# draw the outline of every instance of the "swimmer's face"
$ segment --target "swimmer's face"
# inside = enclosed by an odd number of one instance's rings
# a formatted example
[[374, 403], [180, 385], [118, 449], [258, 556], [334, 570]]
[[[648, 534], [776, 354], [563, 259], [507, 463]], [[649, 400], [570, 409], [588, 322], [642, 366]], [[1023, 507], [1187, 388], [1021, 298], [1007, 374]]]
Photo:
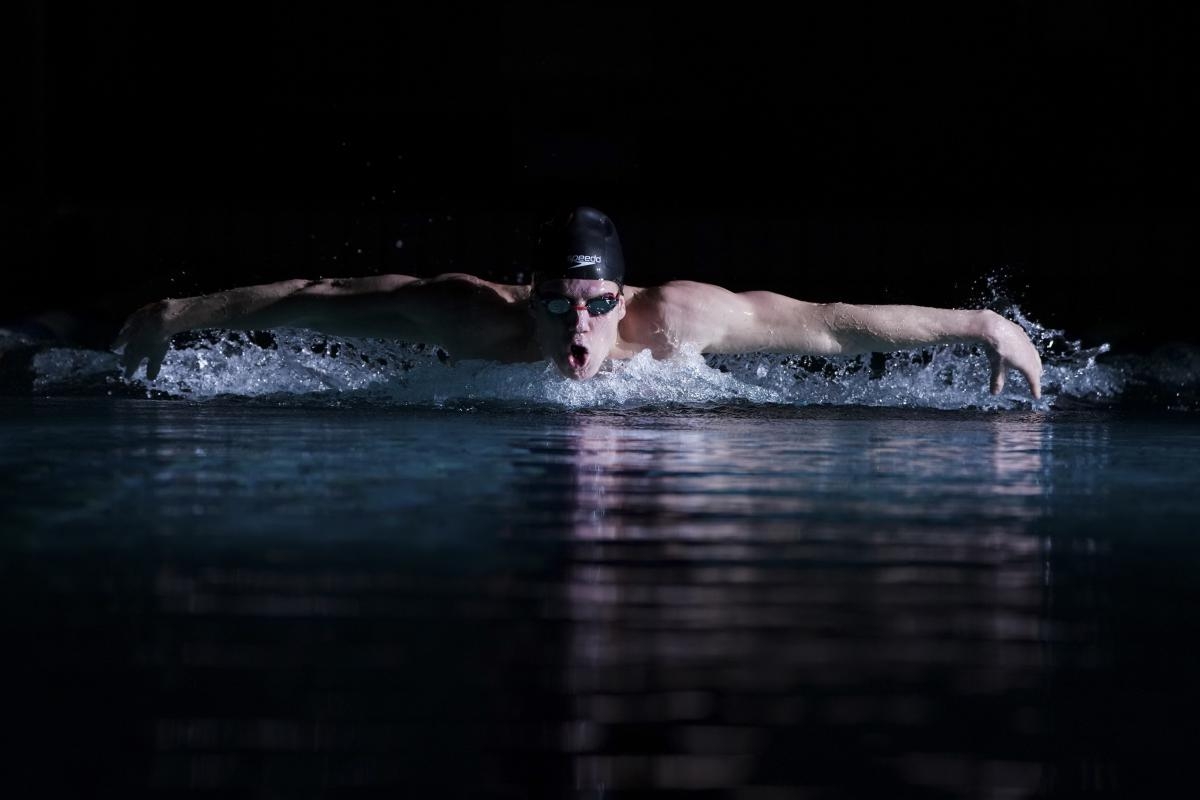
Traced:
[[[543, 282], [535, 286], [531, 298], [531, 310], [535, 320], [537, 341], [544, 355], [553, 362], [566, 377], [578, 380], [585, 380], [595, 375], [616, 344], [618, 336], [618, 326], [626, 311], [620, 288], [615, 282], [602, 280], [558, 279]], [[553, 312], [566, 305], [564, 313]]]

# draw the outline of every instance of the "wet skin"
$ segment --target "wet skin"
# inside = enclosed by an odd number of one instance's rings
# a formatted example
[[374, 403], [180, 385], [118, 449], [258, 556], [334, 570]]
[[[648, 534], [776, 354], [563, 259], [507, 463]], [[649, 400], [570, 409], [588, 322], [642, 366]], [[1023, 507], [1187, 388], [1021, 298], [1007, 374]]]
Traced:
[[[652, 288], [620, 287], [612, 281], [561, 279], [538, 283], [538, 294], [565, 297], [572, 307], [562, 314], [553, 314], [524, 286], [497, 284], [460, 272], [423, 279], [395, 274], [351, 279], [293, 280], [234, 289], [196, 297], [161, 300], [138, 309], [127, 319], [113, 346], [120, 348], [127, 379], [146, 360], [146, 378], [155, 379], [174, 333], [203, 328], [265, 329], [279, 327], [301, 327], [336, 336], [385, 338], [443, 344], [455, 358], [521, 362], [549, 359], [568, 379], [584, 380], [596, 375], [607, 358], [630, 358], [647, 349], [656, 358], [671, 358], [685, 345], [703, 353], [783, 352], [833, 356], [892, 351], [943, 343], [971, 342], [984, 346], [992, 367], [991, 391], [1002, 392], [1009, 369], [1023, 373], [1034, 399], [1040, 397], [1041, 360], [1034, 344], [1018, 325], [989, 310], [962, 310], [900, 305], [862, 306], [845, 303], [812, 303], [767, 291], [733, 292], [715, 285], [689, 281], [674, 281]], [[607, 295], [619, 298], [609, 313], [590, 315], [585, 303]]]

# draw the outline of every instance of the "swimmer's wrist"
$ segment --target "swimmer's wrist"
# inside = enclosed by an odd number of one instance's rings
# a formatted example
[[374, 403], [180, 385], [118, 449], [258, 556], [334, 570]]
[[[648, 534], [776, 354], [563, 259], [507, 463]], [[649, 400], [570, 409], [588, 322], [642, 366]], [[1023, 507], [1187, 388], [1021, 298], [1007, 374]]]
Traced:
[[164, 307], [161, 313], [161, 322], [164, 334], [170, 336], [200, 327], [205, 327], [202, 311], [204, 296], [182, 298], [169, 298], [163, 301]]
[[975, 339], [991, 346], [995, 346], [998, 338], [997, 333], [997, 324], [1003, 321], [1003, 317], [989, 309], [981, 309], [973, 312], [971, 336]]

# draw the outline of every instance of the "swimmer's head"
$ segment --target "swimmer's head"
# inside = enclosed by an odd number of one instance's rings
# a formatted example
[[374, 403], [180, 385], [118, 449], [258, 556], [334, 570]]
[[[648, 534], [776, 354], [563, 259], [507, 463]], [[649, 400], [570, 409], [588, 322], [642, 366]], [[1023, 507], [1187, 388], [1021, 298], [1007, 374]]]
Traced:
[[534, 318], [536, 340], [544, 356], [552, 362], [566, 378], [585, 380], [594, 376], [610, 356], [619, 339], [619, 324], [627, 311], [621, 285], [611, 280], [583, 278], [546, 278], [533, 287], [530, 299], [530, 308]]
[[547, 229], [538, 242], [533, 279], [534, 286], [549, 280], [603, 280], [624, 286], [624, 261], [620, 241], [614, 224], [608, 216], [592, 207], [578, 207], [562, 221], [558, 221]]
[[621, 241], [612, 220], [595, 209], [582, 206], [546, 228], [538, 242], [538, 248], [533, 267], [533, 284], [529, 300], [535, 323], [537, 341], [544, 355], [568, 378], [586, 380], [596, 374], [616, 345], [618, 337], [617, 327], [625, 313], [625, 298], [621, 295], [625, 282], [625, 260], [621, 253]]

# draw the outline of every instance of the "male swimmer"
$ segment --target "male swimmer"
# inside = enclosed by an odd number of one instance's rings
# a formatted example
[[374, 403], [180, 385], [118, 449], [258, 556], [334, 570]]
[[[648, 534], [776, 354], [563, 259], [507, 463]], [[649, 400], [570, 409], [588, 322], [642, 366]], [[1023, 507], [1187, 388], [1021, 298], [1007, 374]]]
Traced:
[[581, 206], [541, 242], [531, 286], [497, 284], [466, 274], [445, 274], [426, 279], [397, 275], [346, 279], [294, 280], [234, 289], [191, 298], [160, 300], [130, 315], [115, 340], [128, 379], [145, 360], [147, 379], [156, 378], [174, 333], [200, 328], [305, 328], [337, 336], [387, 338], [440, 345], [457, 359], [487, 359], [505, 362], [551, 361], [568, 379], [585, 380], [595, 376], [607, 359], [627, 359], [648, 348], [655, 358], [666, 359], [688, 345], [703, 353], [777, 352], [831, 356], [891, 351], [960, 341], [982, 345], [990, 357], [992, 393], [1002, 392], [1009, 368], [1023, 374], [1034, 398], [1040, 398], [1041, 359], [1023, 329], [990, 310], [955, 310], [905, 305], [814, 304], [767, 291], [736, 293], [711, 284], [677, 280], [649, 289], [625, 285], [621, 244], [613, 221], [595, 209]]

